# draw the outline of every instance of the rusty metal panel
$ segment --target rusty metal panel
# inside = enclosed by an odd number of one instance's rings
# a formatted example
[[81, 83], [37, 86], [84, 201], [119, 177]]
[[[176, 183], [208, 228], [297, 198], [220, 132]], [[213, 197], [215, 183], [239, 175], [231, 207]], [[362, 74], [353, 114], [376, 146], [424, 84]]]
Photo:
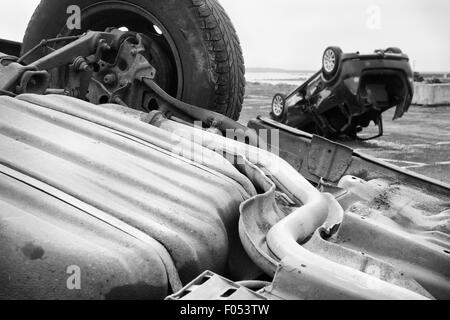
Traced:
[[[419, 187], [426, 193], [433, 193], [447, 198], [450, 193], [450, 185], [441, 181], [401, 168], [360, 152], [353, 151], [352, 161], [347, 169], [339, 178], [339, 179], [346, 175], [352, 175], [367, 180], [371, 180], [381, 178], [389, 178], [403, 184]], [[309, 170], [307, 159], [311, 146], [312, 136], [302, 131], [278, 124], [272, 120], [265, 118], [259, 118], [249, 122], [249, 127], [258, 130], [273, 130], [275, 129], [280, 131], [280, 145], [279, 152], [282, 157], [305, 177], [309, 180], [315, 183], [320, 183], [321, 177], [312, 174]], [[331, 169], [331, 175], [336, 176], [342, 171], [333, 166]]]
[[338, 182], [344, 173], [346, 172], [352, 161], [353, 151], [351, 148], [338, 144], [318, 136], [313, 136], [308, 156], [308, 171], [315, 176], [331, 182]]
[[[428, 239], [409, 230], [400, 230], [369, 217], [360, 216], [348, 210], [341, 221], [332, 228], [325, 228], [326, 224], [312, 232], [309, 238], [293, 237], [291, 241], [284, 241], [285, 234], [296, 228], [301, 229], [310, 224], [305, 210], [299, 215], [301, 209], [292, 207], [290, 212], [282, 212], [274, 186], [260, 178], [254, 178], [254, 183], [266, 192], [246, 201], [241, 207], [240, 233], [242, 241], [247, 252], [258, 265], [269, 275], [274, 277], [273, 286], [265, 289], [268, 294], [283, 299], [419, 299], [430, 298], [449, 299], [450, 290], [450, 257], [446, 248], [450, 244], [447, 233], [440, 236], [435, 233], [426, 232]], [[431, 220], [442, 218], [439, 214], [440, 206], [431, 203], [429, 214]], [[284, 256], [277, 256], [275, 241], [288, 253]], [[286, 227], [275, 234], [271, 234], [284, 220]], [[300, 222], [296, 224], [289, 223], [294, 214], [298, 216]], [[391, 218], [398, 217], [399, 212], [391, 211]]]
[[[0, 225], [0, 298], [112, 298], [163, 298], [174, 289], [181, 289], [177, 276], [184, 285], [207, 269], [220, 273], [227, 271], [227, 265], [233, 254], [240, 252], [239, 241], [233, 241], [235, 247], [230, 250], [231, 236], [236, 234], [239, 215], [239, 205], [255, 192], [249, 181], [232, 166], [223, 166], [217, 170], [182, 155], [179, 150], [185, 147], [167, 133], [157, 128], [122, 118], [118, 115], [84, 102], [66, 97], [25, 95], [16, 99], [0, 97]], [[67, 266], [80, 266], [82, 277], [82, 290], [67, 290]], [[217, 155], [207, 150], [197, 149], [189, 153], [202, 152], [200, 158], [213, 161]], [[173, 274], [171, 263], [178, 270]]]
[[412, 276], [437, 299], [450, 299], [450, 213], [448, 207], [448, 200], [435, 195], [426, 194], [419, 188], [384, 179], [365, 181], [355, 177], [347, 176], [340, 181], [339, 185], [348, 191], [338, 199], [347, 212], [346, 217], [333, 241], [337, 244], [350, 250], [357, 248], [358, 252], [380, 259], [397, 266], [402, 270], [404, 275]]

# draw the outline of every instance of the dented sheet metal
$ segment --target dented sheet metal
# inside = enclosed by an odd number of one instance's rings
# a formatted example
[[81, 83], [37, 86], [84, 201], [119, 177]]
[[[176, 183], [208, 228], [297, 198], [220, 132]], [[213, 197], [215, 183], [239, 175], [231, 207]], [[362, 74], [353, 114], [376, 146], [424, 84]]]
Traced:
[[[343, 183], [351, 190], [350, 194], [342, 197], [341, 204], [347, 209], [340, 224], [333, 231], [323, 227], [319, 228], [308, 237], [293, 236], [289, 239], [294, 224], [299, 228], [308, 225], [304, 214], [296, 217], [300, 211], [293, 206], [289, 212], [283, 211], [277, 203], [277, 192], [271, 183], [260, 179], [255, 181], [266, 193], [245, 201], [241, 208], [240, 232], [244, 246], [252, 259], [274, 278], [273, 285], [265, 289], [266, 294], [283, 299], [412, 299], [423, 298], [450, 299], [450, 255], [448, 250], [449, 240], [448, 233], [440, 231], [450, 220], [441, 210], [447, 204], [424, 195], [420, 198], [409, 190], [410, 196], [402, 195], [403, 203], [408, 202], [413, 206], [421, 200], [422, 210], [421, 221], [436, 222], [433, 226], [429, 224], [424, 225], [410, 219], [406, 225], [403, 220], [406, 211], [415, 216], [412, 207], [405, 206], [402, 211], [392, 205], [393, 210], [388, 213], [386, 201], [382, 220], [381, 213], [369, 215], [373, 201], [366, 202], [362, 200], [365, 190], [344, 182], [350, 180], [361, 185], [361, 180], [354, 177], [346, 177]], [[362, 198], [355, 198], [357, 192]]]
[[[432, 297], [414, 278], [400, 279], [401, 272], [392, 265], [384, 261], [362, 256], [359, 251], [348, 251], [343, 247], [336, 245], [330, 249], [333, 243], [328, 241], [330, 230], [326, 228], [319, 228], [316, 232], [307, 233], [300, 239], [291, 234], [297, 232], [292, 230], [306, 230], [308, 225], [307, 219], [301, 224], [303, 211], [293, 208], [291, 213], [287, 215], [280, 210], [275, 201], [276, 197], [276, 190], [268, 183], [264, 183], [266, 192], [245, 202], [241, 208], [240, 234], [247, 252], [258, 265], [264, 266], [267, 273], [275, 276], [273, 286], [267, 289], [268, 293], [279, 298], [288, 299], [419, 299]], [[321, 245], [312, 247], [315, 237], [323, 239]], [[372, 273], [373, 269], [383, 270], [379, 273]], [[286, 259], [290, 262], [286, 271]], [[308, 234], [314, 237], [303, 238]], [[288, 282], [289, 286], [279, 285]], [[298, 224], [292, 224], [296, 219]]]
[[[202, 158], [214, 165], [220, 156], [208, 150], [192, 150], [180, 140], [174, 141], [167, 132], [123, 117], [115, 113], [78, 100], [59, 96], [42, 96], [26, 95], [15, 99], [0, 96], [0, 239], [0, 298], [61, 299], [146, 298], [161, 299], [190, 281], [207, 269], [220, 273], [233, 272], [228, 266], [233, 257], [242, 251], [239, 241], [231, 241], [232, 236], [236, 235], [240, 203], [256, 193], [252, 184], [230, 164], [214, 168], [195, 162], [195, 152], [202, 152]], [[67, 290], [68, 270], [71, 265], [81, 269], [81, 290]]]

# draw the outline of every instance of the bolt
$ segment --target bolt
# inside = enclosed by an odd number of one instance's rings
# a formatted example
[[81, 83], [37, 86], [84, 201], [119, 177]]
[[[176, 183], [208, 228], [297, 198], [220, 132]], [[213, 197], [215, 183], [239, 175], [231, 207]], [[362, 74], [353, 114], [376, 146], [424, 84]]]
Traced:
[[75, 58], [73, 62], [73, 67], [75, 71], [79, 72], [83, 71], [87, 71], [89, 67], [88, 63], [86, 61], [82, 56]]
[[105, 75], [105, 76], [103, 80], [105, 84], [112, 84], [116, 82], [116, 77], [113, 73], [109, 74]]
[[85, 62], [83, 62], [80, 67], [80, 70], [83, 71], [87, 71], [89, 69], [89, 65]]

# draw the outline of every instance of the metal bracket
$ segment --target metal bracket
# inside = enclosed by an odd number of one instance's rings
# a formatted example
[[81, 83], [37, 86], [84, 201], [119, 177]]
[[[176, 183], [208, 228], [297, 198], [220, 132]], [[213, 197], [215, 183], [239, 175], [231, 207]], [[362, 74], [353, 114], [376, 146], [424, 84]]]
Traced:
[[352, 161], [353, 151], [352, 149], [340, 144], [338, 144], [324, 138], [317, 136], [313, 136], [309, 152], [307, 164], [308, 172], [327, 181], [333, 182], [337, 182], [344, 176]]
[[268, 300], [264, 296], [218, 275], [210, 271], [206, 271], [189, 284], [179, 292], [166, 298], [166, 300], [172, 301], [183, 300], [256, 300], [254, 301], [263, 300]]

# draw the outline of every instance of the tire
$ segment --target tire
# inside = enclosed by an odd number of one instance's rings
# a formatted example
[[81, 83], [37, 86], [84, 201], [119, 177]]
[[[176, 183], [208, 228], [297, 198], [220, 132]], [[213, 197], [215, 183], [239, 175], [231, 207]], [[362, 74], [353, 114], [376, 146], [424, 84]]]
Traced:
[[[244, 63], [241, 48], [237, 34], [229, 18], [217, 0], [179, 0], [175, 1], [161, 0], [115, 0], [111, 1], [99, 0], [42, 0], [30, 21], [23, 40], [22, 53], [28, 51], [42, 40], [59, 36], [82, 33], [88, 30], [103, 31], [108, 27], [126, 27], [131, 31], [143, 33], [160, 41], [160, 45], [167, 53], [167, 64], [171, 65], [171, 83], [164, 89], [173, 96], [185, 102], [223, 114], [235, 120], [239, 119], [245, 90]], [[69, 31], [65, 25], [70, 15], [67, 11], [68, 7], [75, 4], [81, 8], [81, 30]], [[162, 30], [162, 36], [157, 33]], [[34, 56], [30, 60], [39, 58]]]
[[[324, 78], [328, 81], [330, 81], [335, 77], [339, 70], [341, 64], [341, 60], [343, 53], [342, 49], [338, 47], [329, 47], [324, 51], [323, 60], [322, 58], [323, 64], [322, 70]], [[334, 63], [333, 67], [331, 67], [327, 68], [326, 61], [327, 56], [330, 57], [330, 56], [334, 58]]]
[[284, 124], [286, 122], [287, 118], [286, 99], [285, 95], [278, 93], [276, 93], [272, 101], [272, 109], [270, 114], [272, 119], [276, 121]]

